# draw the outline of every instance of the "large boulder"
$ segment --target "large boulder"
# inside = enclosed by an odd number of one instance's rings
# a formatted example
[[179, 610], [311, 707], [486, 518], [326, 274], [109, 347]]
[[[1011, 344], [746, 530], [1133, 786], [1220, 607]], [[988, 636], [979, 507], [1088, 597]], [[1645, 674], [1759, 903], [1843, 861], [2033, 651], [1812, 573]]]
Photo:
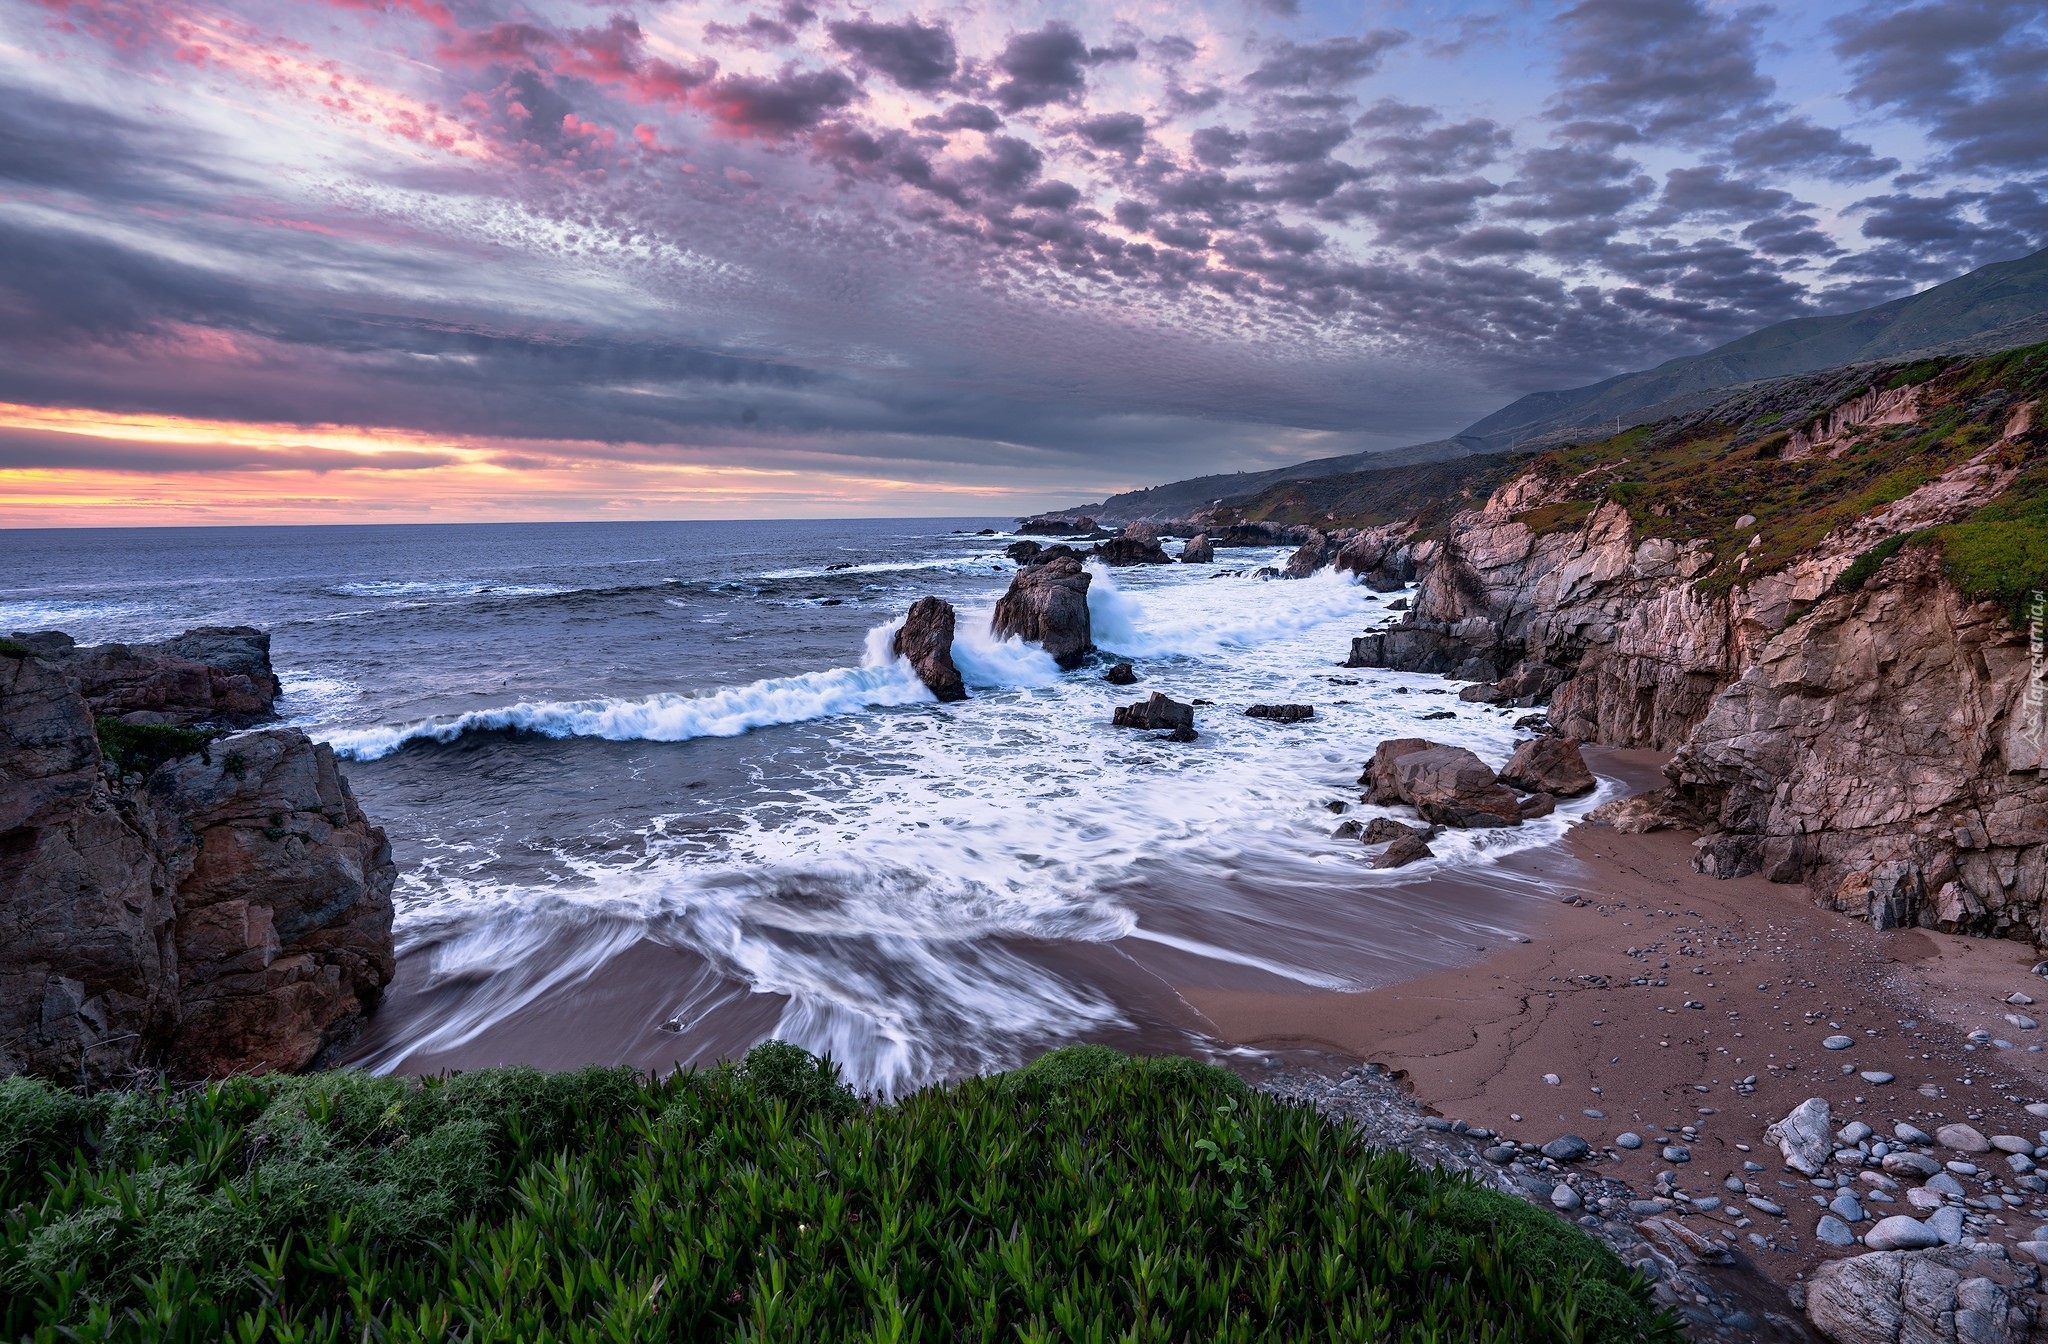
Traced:
[[1208, 564], [1214, 562], [1214, 549], [1207, 533], [1199, 533], [1185, 544], [1179, 557], [1181, 563], [1198, 564]]
[[1433, 857], [1433, 852], [1419, 835], [1409, 834], [1395, 839], [1370, 861], [1370, 867], [1377, 869], [1389, 869], [1403, 867], [1425, 858]]
[[0, 655], [0, 896], [0, 1075], [27, 1072], [97, 1087], [151, 1066], [182, 1076], [303, 1067], [350, 1035], [393, 974], [390, 892], [396, 875], [384, 834], [363, 817], [329, 752], [294, 729], [274, 729], [212, 741], [163, 726], [123, 730], [163, 736], [166, 761], [145, 776], [104, 769], [91, 706], [67, 674], [66, 661]]
[[1113, 711], [1113, 726], [1174, 731], [1193, 730], [1194, 710], [1192, 706], [1175, 701], [1161, 692], [1153, 692], [1146, 701], [1117, 707]]
[[1765, 1141], [1777, 1144], [1787, 1166], [1809, 1177], [1818, 1175], [1833, 1149], [1829, 1104], [1824, 1098], [1808, 1098], [1781, 1119], [1766, 1128]]
[[1286, 579], [1299, 579], [1307, 577], [1328, 564], [1336, 548], [1330, 534], [1315, 530], [1297, 549], [1290, 557], [1282, 572]]
[[1414, 560], [1407, 536], [1413, 529], [1412, 524], [1403, 522], [1364, 530], [1349, 538], [1336, 552], [1330, 563], [1341, 572], [1355, 573], [1369, 587], [1377, 591], [1399, 590], [1414, 578]]
[[1384, 804], [1400, 801], [1413, 806], [1426, 820], [1454, 827], [1501, 827], [1521, 824], [1515, 792], [1498, 784], [1494, 771], [1469, 750], [1441, 745], [1420, 739], [1394, 739], [1380, 743], [1362, 781], [1370, 784], [1369, 802]]
[[1014, 636], [1043, 645], [1063, 669], [1076, 668], [1093, 646], [1087, 599], [1090, 577], [1079, 560], [1068, 554], [1020, 568], [1004, 596], [996, 604], [991, 624], [992, 633], [999, 639]]
[[955, 633], [956, 617], [952, 604], [933, 596], [925, 596], [913, 604], [902, 627], [895, 633], [893, 650], [911, 663], [924, 683], [941, 703], [967, 699], [962, 677], [950, 656]]
[[280, 686], [271, 664], [268, 633], [249, 627], [200, 627], [158, 644], [79, 646], [59, 632], [40, 632], [24, 641], [78, 689], [95, 715], [145, 723], [246, 726], [272, 716]]
[[1543, 736], [1520, 744], [1498, 777], [1502, 783], [1529, 793], [1546, 793], [1562, 797], [1576, 796], [1592, 791], [1598, 782], [1584, 761], [1580, 743], [1574, 739]]
[[1290, 704], [1255, 704], [1246, 709], [1245, 716], [1289, 724], [1305, 721], [1314, 718], [1313, 705]]
[[1004, 554], [1017, 563], [1020, 567], [1037, 562], [1045, 548], [1043, 544], [1032, 540], [1021, 540], [1004, 547]]
[[2032, 1338], [2026, 1294], [2011, 1282], [2020, 1278], [2003, 1251], [1992, 1247], [1987, 1254], [1966, 1247], [1873, 1252], [1824, 1262], [1813, 1270], [1806, 1287], [1806, 1311], [1814, 1327], [1833, 1344], [2020, 1344]]
[[1136, 537], [1128, 534], [1098, 544], [1090, 554], [1110, 567], [1126, 567], [1144, 564], [1169, 564], [1173, 562], [1160, 545], [1156, 537]]

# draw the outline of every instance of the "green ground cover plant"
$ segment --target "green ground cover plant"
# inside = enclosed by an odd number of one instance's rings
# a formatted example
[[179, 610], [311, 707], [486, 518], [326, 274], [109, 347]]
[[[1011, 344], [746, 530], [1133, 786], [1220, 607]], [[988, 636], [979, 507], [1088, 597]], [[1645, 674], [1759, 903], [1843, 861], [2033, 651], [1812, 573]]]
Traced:
[[218, 734], [213, 730], [189, 728], [158, 724], [132, 724], [110, 717], [97, 717], [94, 723], [102, 755], [115, 765], [121, 775], [138, 774], [147, 776], [159, 766], [173, 760], [204, 752]]
[[734, 1065], [652, 1079], [621, 1069], [552, 1074], [513, 1068], [414, 1081], [338, 1072], [86, 1097], [23, 1077], [0, 1083], [0, 1332], [37, 1340], [969, 1340], [1044, 1341], [1289, 1340], [1678, 1341], [1676, 1318], [1653, 1308], [1646, 1283], [1578, 1229], [1547, 1212], [1364, 1146], [1354, 1132], [1189, 1059], [1135, 1059], [1093, 1046], [1057, 1051], [1022, 1071], [930, 1089], [882, 1106], [855, 1098], [828, 1063], [773, 1042]]

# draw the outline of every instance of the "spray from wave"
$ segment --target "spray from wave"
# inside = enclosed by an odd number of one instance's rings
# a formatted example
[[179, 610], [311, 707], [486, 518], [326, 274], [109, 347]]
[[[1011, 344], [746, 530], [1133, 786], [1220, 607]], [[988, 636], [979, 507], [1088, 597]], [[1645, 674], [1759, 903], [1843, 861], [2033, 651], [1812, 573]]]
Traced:
[[868, 709], [915, 704], [933, 698], [909, 664], [890, 646], [896, 625], [883, 625], [869, 632], [863, 665], [763, 680], [706, 694], [667, 693], [642, 698], [528, 702], [393, 725], [334, 731], [325, 739], [339, 756], [364, 761], [382, 758], [413, 742], [450, 743], [470, 732], [520, 730], [554, 738], [591, 737], [617, 741], [677, 742], [706, 737], [732, 737], [760, 727], [809, 721]]

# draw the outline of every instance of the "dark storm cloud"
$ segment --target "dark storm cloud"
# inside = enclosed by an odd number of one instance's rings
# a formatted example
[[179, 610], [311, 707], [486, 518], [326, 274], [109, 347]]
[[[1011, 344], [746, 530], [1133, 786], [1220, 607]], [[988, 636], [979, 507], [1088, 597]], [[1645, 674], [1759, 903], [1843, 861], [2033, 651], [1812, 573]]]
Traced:
[[1254, 162], [1268, 164], [1299, 164], [1326, 158], [1332, 150], [1352, 136], [1350, 127], [1339, 121], [1288, 125], [1256, 132], [1248, 140], [1249, 155]]
[[1796, 213], [1756, 220], [1742, 230], [1741, 237], [1763, 255], [1777, 258], [1838, 256], [1842, 249], [1816, 227], [1818, 221], [1810, 214]]
[[1649, 222], [1664, 224], [1687, 218], [1718, 220], [1748, 220], [1775, 213], [1794, 203], [1791, 193], [1730, 177], [1722, 166], [1714, 165], [1671, 170], [1666, 176], [1664, 188]]
[[1053, 20], [1037, 31], [1012, 35], [994, 64], [1008, 78], [994, 90], [996, 98], [1006, 111], [1015, 112], [1030, 108], [1078, 100], [1087, 87], [1085, 68], [1104, 62], [1134, 60], [1138, 54], [1134, 44], [1090, 48], [1071, 25]]
[[1364, 35], [1331, 38], [1311, 43], [1284, 42], [1277, 44], [1270, 55], [1242, 81], [1254, 90], [1327, 89], [1348, 84], [1377, 70], [1387, 53], [1410, 39], [1408, 34], [1395, 30], [1375, 30]]
[[2048, 12], [2035, 0], [1943, 0], [1919, 5], [1874, 4], [1833, 22], [1837, 51], [1855, 75], [1849, 96], [1868, 107], [1893, 110], [1919, 121], [1936, 142], [1946, 146], [1949, 163], [1967, 169], [2037, 171], [2048, 166]]
[[958, 52], [951, 31], [942, 24], [925, 25], [912, 18], [891, 25], [864, 19], [832, 22], [826, 28], [834, 43], [868, 68], [878, 71], [905, 89], [926, 93], [941, 89], [951, 82], [958, 69]]
[[1213, 168], [1235, 167], [1250, 142], [1250, 136], [1226, 127], [1211, 126], [1197, 129], [1190, 138], [1192, 152], [1199, 162]]
[[853, 103], [861, 94], [853, 79], [838, 70], [805, 71], [790, 64], [773, 77], [725, 76], [706, 86], [707, 104], [717, 120], [732, 130], [773, 138], [787, 137], [821, 123], [830, 114]]
[[1109, 113], [1083, 120], [1075, 125], [1075, 133], [1096, 148], [1133, 159], [1143, 151], [1146, 137], [1145, 118], [1134, 113]]

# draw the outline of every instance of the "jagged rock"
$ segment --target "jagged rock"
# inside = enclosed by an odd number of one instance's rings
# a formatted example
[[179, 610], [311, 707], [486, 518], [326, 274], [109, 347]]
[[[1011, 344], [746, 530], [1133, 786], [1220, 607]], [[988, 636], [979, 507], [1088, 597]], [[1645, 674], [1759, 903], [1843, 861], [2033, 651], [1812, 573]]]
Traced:
[[1787, 1166], [1808, 1176], [1817, 1175], [1832, 1153], [1830, 1107], [1825, 1098], [1808, 1098], [1784, 1117], [1767, 1128], [1764, 1135], [1765, 1141], [1777, 1144]]
[[941, 703], [967, 699], [962, 677], [952, 659], [951, 650], [955, 632], [956, 616], [952, 604], [933, 596], [919, 598], [912, 606], [902, 627], [896, 632], [893, 642], [894, 651], [911, 662], [923, 682]]
[[1375, 869], [1389, 869], [1402, 867], [1425, 858], [1433, 857], [1433, 852], [1419, 836], [1410, 834], [1395, 839], [1380, 853], [1371, 859], [1370, 866]]
[[2003, 1252], [1984, 1257], [1964, 1248], [1880, 1251], [1822, 1263], [1812, 1272], [1806, 1287], [1806, 1311], [1815, 1328], [1833, 1344], [2022, 1344], [2031, 1337], [2024, 1296], [1984, 1271], [2011, 1271]]
[[1458, 696], [1461, 701], [1472, 703], [1497, 704], [1503, 702], [1506, 697], [1494, 683], [1478, 683], [1460, 689]]
[[1398, 739], [1378, 745], [1371, 770], [1374, 802], [1390, 801], [1388, 794], [1415, 807], [1426, 820], [1457, 827], [1495, 827], [1521, 824], [1515, 792], [1499, 785], [1494, 772], [1469, 750], [1410, 739]]
[[1528, 792], [1542, 792], [1565, 797], [1578, 796], [1597, 788], [1597, 781], [1584, 761], [1580, 741], [1547, 736], [1533, 739], [1518, 746], [1499, 776], [1501, 783]]
[[96, 716], [122, 718], [137, 723], [248, 725], [271, 716], [281, 687], [270, 663], [268, 633], [249, 627], [200, 627], [158, 644], [78, 646], [60, 632], [44, 632], [27, 638], [33, 648], [79, 690]]
[[1426, 840], [1434, 838], [1440, 829], [1433, 825], [1414, 827], [1390, 818], [1374, 817], [1366, 824], [1363, 834], [1363, 842], [1368, 845], [1385, 843], [1408, 837], [1414, 837]]
[[1070, 555], [1062, 555], [1020, 569], [995, 608], [991, 625], [992, 633], [999, 639], [1013, 636], [1042, 644], [1060, 667], [1068, 669], [1078, 666], [1093, 644], [1086, 596], [1091, 579], [1079, 561]]
[[383, 833], [364, 819], [328, 751], [294, 729], [271, 729], [215, 741], [205, 750], [119, 782], [99, 768], [99, 748], [88, 703], [57, 663], [0, 656], [0, 903], [0, 1073], [33, 1072], [62, 1082], [100, 1086], [141, 1066], [166, 1067], [179, 1076], [303, 1066], [350, 1034], [393, 974], [390, 891], [396, 874]]
[[1257, 704], [1246, 708], [1245, 716], [1290, 724], [1314, 718], [1313, 706], [1296, 704]]
[[1021, 520], [1016, 530], [1020, 535], [1037, 536], [1085, 537], [1099, 530], [1095, 519], [1084, 516], [1071, 519], [1053, 516], [1042, 516]]
[[[1330, 562], [1340, 572], [1357, 573], [1367, 586], [1377, 591], [1396, 591], [1414, 577], [1413, 553], [1406, 540], [1413, 527], [1412, 522], [1402, 522], [1363, 530], [1346, 540]], [[1403, 602], [1390, 609], [1404, 609], [1407, 603]]]
[[1502, 698], [1500, 702], [1520, 707], [1530, 707], [1542, 704], [1570, 677], [1564, 670], [1543, 662], [1525, 659], [1517, 664], [1509, 673], [1493, 686]]
[[1670, 790], [1655, 790], [1602, 804], [1586, 814], [1587, 821], [1606, 823], [1622, 834], [1640, 834], [1676, 827], [1689, 827], [1696, 824], [1691, 815], [1680, 807]]
[[1029, 540], [1021, 540], [1010, 544], [1004, 548], [1004, 553], [1021, 567], [1036, 562], [1045, 548], [1041, 543]]
[[1114, 708], [1112, 726], [1145, 729], [1180, 730], [1193, 730], [1194, 712], [1193, 706], [1177, 702], [1160, 692], [1153, 692], [1146, 701]]
[[1283, 570], [1283, 577], [1290, 579], [1304, 579], [1330, 562], [1334, 548], [1330, 534], [1315, 530], [1298, 548], [1289, 559]]
[[1538, 792], [1520, 800], [1518, 804], [1518, 812], [1523, 821], [1549, 815], [1554, 812], [1557, 800], [1553, 795], [1543, 792]]
[[1125, 535], [1100, 543], [1090, 553], [1110, 567], [1126, 567], [1144, 564], [1168, 564], [1173, 562], [1156, 539], [1141, 539]]
[[1358, 784], [1367, 789], [1366, 801], [1381, 805], [1390, 805], [1404, 801], [1399, 792], [1394, 772], [1394, 763], [1402, 755], [1429, 749], [1437, 744], [1421, 738], [1386, 739], [1377, 744], [1372, 758], [1360, 775]]
[[1132, 665], [1127, 662], [1117, 662], [1104, 675], [1104, 680], [1109, 684], [1121, 686], [1134, 684], [1137, 679]]
[[1197, 564], [1214, 563], [1214, 549], [1207, 533], [1199, 533], [1190, 539], [1184, 546], [1179, 558], [1182, 563]]

